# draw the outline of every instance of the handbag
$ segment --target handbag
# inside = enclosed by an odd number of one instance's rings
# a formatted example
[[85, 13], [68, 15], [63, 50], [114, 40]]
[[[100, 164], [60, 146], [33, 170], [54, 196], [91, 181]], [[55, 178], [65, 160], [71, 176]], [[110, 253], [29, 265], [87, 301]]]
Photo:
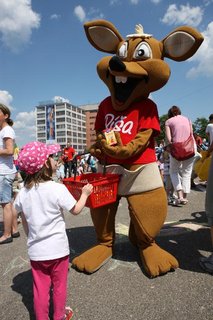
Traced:
[[[170, 148], [170, 152], [173, 158], [174, 157], [176, 160], [181, 161], [186, 160], [194, 156], [195, 155], [194, 140], [192, 133], [192, 129], [189, 136], [186, 141], [180, 142], [175, 142], [171, 144]], [[190, 127], [191, 129], [191, 125], [190, 123]]]

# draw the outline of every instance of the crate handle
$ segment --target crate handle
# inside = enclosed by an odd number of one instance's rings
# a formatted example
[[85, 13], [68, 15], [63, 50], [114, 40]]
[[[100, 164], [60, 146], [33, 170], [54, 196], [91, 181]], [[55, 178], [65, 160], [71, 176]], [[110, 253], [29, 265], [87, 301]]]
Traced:
[[103, 176], [107, 175], [106, 174], [106, 157], [105, 155], [103, 162]]

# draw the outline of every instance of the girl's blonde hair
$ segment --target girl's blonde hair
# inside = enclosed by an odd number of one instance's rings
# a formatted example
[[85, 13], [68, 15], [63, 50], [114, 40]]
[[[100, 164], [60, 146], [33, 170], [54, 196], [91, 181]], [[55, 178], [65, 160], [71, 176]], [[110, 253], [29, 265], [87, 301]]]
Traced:
[[13, 121], [14, 120], [10, 119], [11, 113], [9, 108], [5, 105], [1, 103], [0, 104], [0, 109], [3, 113], [4, 115], [8, 115], [8, 119], [7, 117], [6, 122], [9, 124], [7, 125], [13, 126]]
[[46, 181], [50, 181], [52, 180], [51, 176], [52, 177], [53, 172], [49, 158], [47, 160], [48, 167], [45, 165], [37, 172], [33, 174], [27, 174], [24, 181], [24, 185], [27, 189], [31, 189], [34, 186], [38, 186], [40, 182], [41, 183]]

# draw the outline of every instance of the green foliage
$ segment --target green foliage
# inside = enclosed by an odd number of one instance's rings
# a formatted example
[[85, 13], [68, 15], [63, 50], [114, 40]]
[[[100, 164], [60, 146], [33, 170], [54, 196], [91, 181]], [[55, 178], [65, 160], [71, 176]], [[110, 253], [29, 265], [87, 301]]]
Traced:
[[205, 134], [206, 127], [208, 123], [208, 119], [207, 119], [203, 117], [201, 118], [197, 118], [193, 123], [193, 131], [197, 133], [197, 134], [203, 138], [207, 137], [206, 136], [206, 132]]
[[160, 123], [160, 127], [161, 131], [159, 135], [156, 139], [158, 145], [160, 144], [162, 140], [165, 140], [165, 123], [168, 118], [167, 114], [165, 114], [159, 117]]

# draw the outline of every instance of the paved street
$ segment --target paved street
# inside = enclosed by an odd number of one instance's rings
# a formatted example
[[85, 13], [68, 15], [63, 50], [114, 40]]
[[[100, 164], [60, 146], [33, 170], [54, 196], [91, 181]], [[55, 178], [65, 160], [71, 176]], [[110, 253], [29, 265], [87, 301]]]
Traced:
[[[74, 320], [122, 320], [126, 319], [141, 320], [213, 320], [213, 314], [213, 277], [203, 272], [199, 265], [198, 260], [201, 255], [208, 255], [211, 250], [209, 228], [207, 227], [204, 209], [205, 187], [199, 185], [196, 190], [192, 190], [189, 199], [189, 204], [181, 208], [169, 206], [167, 220], [157, 240], [160, 245], [176, 256], [180, 264], [180, 268], [163, 276], [150, 280], [142, 271], [137, 250], [130, 244], [127, 237], [129, 221], [126, 199], [121, 201], [116, 221], [116, 229], [117, 235], [115, 249], [115, 256], [97, 272], [91, 275], [80, 273], [71, 268], [69, 274], [69, 285], [68, 304], [75, 310]], [[26, 247], [26, 238], [23, 232], [22, 225], [18, 225], [22, 236], [14, 240], [12, 244], [0, 246], [0, 320], [16, 319], [21, 320], [34, 319], [32, 309], [32, 281], [29, 262]], [[90, 218], [89, 209], [85, 208], [80, 216], [72, 216], [66, 213], [67, 231], [71, 248], [71, 258], [95, 243], [95, 233]]]

